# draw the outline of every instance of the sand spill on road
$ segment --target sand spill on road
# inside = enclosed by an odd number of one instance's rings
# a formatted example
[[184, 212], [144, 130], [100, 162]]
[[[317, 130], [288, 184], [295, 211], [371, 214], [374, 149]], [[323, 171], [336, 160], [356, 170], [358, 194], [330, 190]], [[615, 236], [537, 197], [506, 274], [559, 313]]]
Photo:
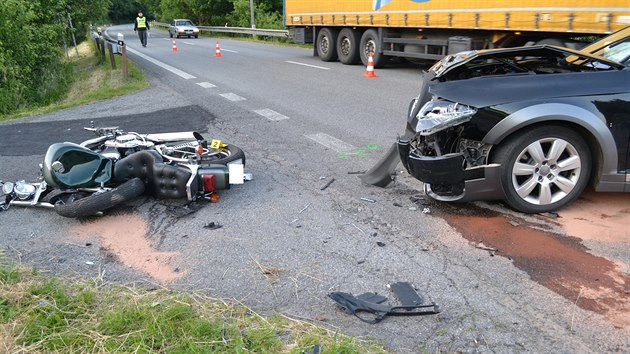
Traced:
[[623, 242], [630, 246], [630, 193], [596, 193], [591, 190], [586, 192], [574, 203], [559, 211], [560, 218], [555, 220], [566, 230], [567, 234], [587, 240], [595, 240], [603, 242]]
[[578, 238], [558, 235], [529, 227], [520, 220], [513, 226], [507, 216], [487, 211], [469, 213], [475, 208], [466, 208], [437, 214], [454, 227], [467, 239], [475, 243], [482, 242], [486, 246], [498, 249], [497, 254], [511, 258], [515, 266], [528, 273], [533, 280], [570, 300], [577, 303], [579, 307], [605, 315], [615, 327], [630, 329], [630, 277], [619, 270], [615, 264], [608, 259], [590, 254], [587, 248], [581, 244]]
[[144, 272], [162, 283], [168, 283], [179, 279], [183, 274], [175, 272], [171, 264], [172, 259], [180, 254], [175, 252], [160, 252], [154, 249], [146, 237], [148, 226], [146, 221], [140, 216], [133, 214], [115, 214], [92, 220], [86, 221], [72, 228], [71, 232], [72, 236], [78, 239], [85, 240], [98, 236], [101, 247], [112, 253], [125, 265]]

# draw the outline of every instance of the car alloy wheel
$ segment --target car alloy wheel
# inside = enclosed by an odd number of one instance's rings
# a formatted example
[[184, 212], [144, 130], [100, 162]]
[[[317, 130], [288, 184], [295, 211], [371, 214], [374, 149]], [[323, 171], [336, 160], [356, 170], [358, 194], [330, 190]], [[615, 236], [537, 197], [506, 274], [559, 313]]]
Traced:
[[502, 181], [506, 195], [508, 204], [518, 210], [532, 213], [554, 211], [566, 205], [578, 197], [586, 186], [590, 174], [591, 154], [583, 138], [575, 132], [565, 127], [557, 126], [542, 126], [517, 134], [500, 146], [494, 160], [502, 164]]

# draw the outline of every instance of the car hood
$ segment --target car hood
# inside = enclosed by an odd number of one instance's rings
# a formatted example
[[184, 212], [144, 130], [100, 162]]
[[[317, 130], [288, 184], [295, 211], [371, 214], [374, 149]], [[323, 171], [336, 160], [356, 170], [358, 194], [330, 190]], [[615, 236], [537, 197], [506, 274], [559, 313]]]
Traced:
[[574, 96], [601, 95], [630, 92], [630, 70], [612, 70], [610, 71], [536, 75], [530, 74], [491, 76], [430, 84], [429, 92], [434, 95], [448, 100], [480, 108], [517, 101], [536, 100]]
[[556, 53], [576, 57], [589, 58], [619, 69], [624, 69], [623, 65], [599, 56], [581, 51], [577, 51], [567, 48], [550, 45], [536, 45], [536, 46], [505, 48], [470, 51], [461, 52], [449, 55], [440, 60], [429, 69], [434, 72], [437, 78], [452, 70], [464, 65], [473, 60], [505, 56], [512, 56], [517, 55], [525, 57], [530, 56], [535, 56]]

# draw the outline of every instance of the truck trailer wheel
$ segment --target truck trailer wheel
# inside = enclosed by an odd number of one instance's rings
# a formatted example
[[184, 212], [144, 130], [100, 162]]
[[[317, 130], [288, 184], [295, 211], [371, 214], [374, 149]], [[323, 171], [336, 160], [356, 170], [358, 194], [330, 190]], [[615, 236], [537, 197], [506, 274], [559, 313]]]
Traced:
[[318, 54], [321, 60], [328, 62], [337, 60], [337, 48], [336, 44], [337, 42], [338, 32], [336, 29], [325, 27], [320, 30], [317, 37], [317, 46]]
[[339, 59], [343, 64], [352, 65], [357, 64], [360, 58], [359, 55], [359, 50], [360, 36], [357, 30], [355, 30], [348, 28], [343, 28], [340, 32], [338, 36], [337, 45], [337, 52]]
[[379, 52], [381, 48], [378, 47], [380, 42], [377, 31], [374, 29], [367, 29], [361, 37], [359, 51], [361, 60], [364, 66], [367, 66], [369, 53], [372, 52], [373, 54], [374, 67], [377, 68], [382, 67], [385, 63], [386, 57]]

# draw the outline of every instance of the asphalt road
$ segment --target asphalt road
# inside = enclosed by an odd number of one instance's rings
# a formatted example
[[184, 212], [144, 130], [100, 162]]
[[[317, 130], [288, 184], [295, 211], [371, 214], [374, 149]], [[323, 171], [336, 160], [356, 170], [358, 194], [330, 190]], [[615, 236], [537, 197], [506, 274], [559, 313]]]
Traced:
[[[40, 117], [3, 124], [0, 133], [0, 180], [34, 179], [47, 144], [64, 140], [77, 142], [91, 137], [79, 129], [91, 121], [143, 132], [200, 129], [208, 139], [217, 138], [239, 146], [247, 153], [247, 171], [253, 173], [254, 181], [221, 193], [220, 203], [206, 205], [188, 216], [176, 217], [169, 211], [182, 203], [141, 198], [119, 212], [100, 218], [79, 221], [58, 216], [53, 211], [13, 208], [0, 214], [2, 229], [0, 244], [8, 255], [48, 272], [151, 286], [157, 284], [177, 289], [201, 291], [216, 297], [236, 298], [261, 313], [278, 312], [320, 322], [351, 334], [379, 339], [396, 352], [630, 352], [629, 326], [611, 322], [605, 313], [576, 306], [576, 300], [542, 283], [510, 257], [478, 248], [448, 223], [448, 208], [422, 199], [421, 184], [402, 173], [386, 190], [361, 184], [354, 172], [370, 169], [403, 129], [408, 103], [418, 88], [419, 68], [400, 64], [394, 69], [377, 70], [378, 79], [363, 79], [364, 67], [322, 62], [311, 56], [312, 50], [227, 40], [220, 40], [223, 57], [214, 57], [216, 38], [177, 39], [178, 52], [173, 54], [167, 32], [152, 29], [148, 47], [142, 48], [128, 25], [109, 30], [125, 33], [131, 58], [143, 68], [152, 81], [152, 87], [140, 93]], [[421, 317], [392, 317], [372, 326], [340, 311], [326, 295], [332, 291], [382, 293], [396, 303], [386, 284], [403, 280], [415, 284], [426, 299], [440, 304], [441, 314]], [[224, 227], [213, 231], [202, 227], [210, 221], [220, 222]], [[619, 264], [628, 264], [629, 251], [618, 253]], [[508, 213], [499, 203], [489, 207]], [[457, 208], [471, 210], [477, 206], [462, 205]]]

